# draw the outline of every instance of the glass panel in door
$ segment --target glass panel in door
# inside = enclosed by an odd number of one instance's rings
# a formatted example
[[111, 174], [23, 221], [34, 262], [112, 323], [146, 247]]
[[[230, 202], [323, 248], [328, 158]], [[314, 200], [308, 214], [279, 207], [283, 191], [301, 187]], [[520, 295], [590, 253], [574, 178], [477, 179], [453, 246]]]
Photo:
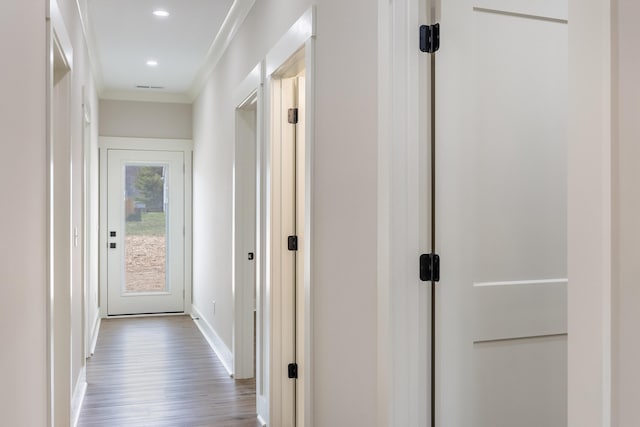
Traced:
[[165, 292], [168, 286], [166, 273], [167, 269], [167, 223], [168, 201], [166, 196], [168, 192], [167, 165], [127, 164], [125, 168], [125, 201], [124, 205], [125, 231], [125, 279], [123, 283], [123, 293], [150, 292]]

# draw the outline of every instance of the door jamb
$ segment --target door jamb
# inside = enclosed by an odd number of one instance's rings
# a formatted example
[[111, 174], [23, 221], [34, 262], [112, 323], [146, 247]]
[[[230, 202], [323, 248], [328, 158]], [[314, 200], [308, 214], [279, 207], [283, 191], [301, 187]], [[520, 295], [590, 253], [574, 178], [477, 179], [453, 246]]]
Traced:
[[418, 259], [420, 253], [429, 253], [430, 233], [430, 181], [429, 174], [430, 154], [428, 150], [428, 95], [426, 84], [429, 78], [428, 56], [420, 53], [417, 32], [420, 24], [427, 24], [427, 6], [416, 0], [400, 0], [392, 2], [378, 0], [380, 35], [378, 69], [378, 138], [378, 307], [378, 375], [377, 418], [379, 427], [390, 425], [429, 425], [430, 409], [424, 402], [430, 402], [430, 345], [429, 341], [431, 300], [429, 284], [419, 282]]

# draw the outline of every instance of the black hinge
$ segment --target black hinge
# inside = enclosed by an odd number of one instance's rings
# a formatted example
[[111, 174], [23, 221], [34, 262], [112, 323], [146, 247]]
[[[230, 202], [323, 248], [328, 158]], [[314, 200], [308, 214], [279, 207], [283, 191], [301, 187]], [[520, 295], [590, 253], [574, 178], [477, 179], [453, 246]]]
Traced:
[[293, 379], [297, 379], [298, 377], [298, 367], [297, 363], [290, 363], [288, 366], [288, 378]]
[[440, 260], [439, 255], [435, 254], [422, 254], [420, 257], [420, 281], [427, 281], [438, 282], [440, 278], [440, 269], [439, 264]]
[[289, 109], [288, 110], [288, 123], [293, 124], [297, 124], [298, 122], [298, 108], [291, 108]]
[[440, 27], [438, 23], [431, 25], [420, 25], [420, 51], [428, 53], [434, 53], [439, 50], [440, 44]]
[[298, 241], [297, 236], [293, 235], [294, 236], [288, 236], [288, 250], [291, 251], [297, 251], [298, 249]]

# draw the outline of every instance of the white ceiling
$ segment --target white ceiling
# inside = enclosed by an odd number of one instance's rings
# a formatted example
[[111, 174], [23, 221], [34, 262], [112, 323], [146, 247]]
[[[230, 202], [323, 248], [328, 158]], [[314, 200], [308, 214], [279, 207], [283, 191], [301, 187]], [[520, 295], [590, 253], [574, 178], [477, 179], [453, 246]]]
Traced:
[[[89, 47], [100, 72], [100, 86], [103, 93], [118, 93], [129, 99], [147, 98], [151, 95], [186, 95], [205, 64], [208, 52], [234, 0], [87, 0], [88, 24], [91, 28], [93, 41]], [[158, 18], [151, 13], [157, 9], [164, 9], [171, 14], [166, 18]], [[159, 86], [165, 89], [138, 89], [136, 85]], [[145, 63], [150, 59], [158, 61], [157, 67], [150, 67]]]

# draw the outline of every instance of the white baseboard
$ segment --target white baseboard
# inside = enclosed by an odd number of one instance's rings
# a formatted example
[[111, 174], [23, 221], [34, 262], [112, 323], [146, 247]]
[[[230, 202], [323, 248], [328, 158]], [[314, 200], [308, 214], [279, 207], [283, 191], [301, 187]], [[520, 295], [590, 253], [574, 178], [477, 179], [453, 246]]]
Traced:
[[192, 305], [192, 317], [196, 325], [220, 360], [230, 376], [233, 376], [233, 372], [232, 368], [233, 364], [233, 358], [231, 350], [230, 350], [203, 316], [195, 305]]
[[268, 414], [268, 403], [266, 395], [269, 393], [265, 391], [263, 395], [256, 394], [256, 409], [258, 421], [260, 422], [262, 427], [267, 426]]
[[78, 380], [74, 388], [71, 403], [71, 412], [72, 426], [75, 427], [77, 424], [79, 419], [80, 413], [87, 388], [86, 375], [86, 368], [84, 365], [81, 370], [79, 375]]
[[97, 310], [95, 317], [93, 320], [91, 329], [89, 351], [90, 357], [94, 354], [97, 342], [101, 321], [100, 310]]

